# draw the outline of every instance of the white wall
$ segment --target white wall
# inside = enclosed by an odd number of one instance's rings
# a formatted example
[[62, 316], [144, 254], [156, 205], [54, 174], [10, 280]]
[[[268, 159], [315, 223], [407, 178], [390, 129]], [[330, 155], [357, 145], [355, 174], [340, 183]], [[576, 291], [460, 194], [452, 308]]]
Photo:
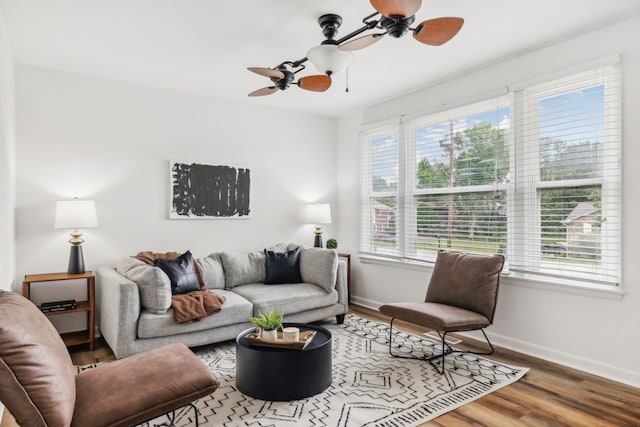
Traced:
[[8, 32], [5, 26], [2, 14], [0, 12], [0, 201], [0, 260], [0, 289], [9, 290], [15, 273], [15, 248], [14, 225], [15, 193], [15, 146], [14, 123], [14, 66]]
[[[303, 223], [299, 214], [305, 202], [320, 201], [336, 204], [336, 119], [250, 106], [199, 96], [22, 65], [16, 68], [16, 156], [17, 168], [16, 235], [17, 257], [14, 290], [19, 291], [20, 279], [26, 274], [66, 271], [69, 253], [69, 230], [54, 230], [53, 225], [56, 200], [78, 197], [96, 200], [99, 227], [83, 230], [85, 263], [88, 270], [103, 266], [114, 266], [122, 255], [133, 255], [142, 250], [165, 251], [191, 251], [197, 258], [219, 250], [259, 251], [280, 241], [294, 241], [312, 246], [314, 227]], [[169, 159], [251, 168], [251, 219], [169, 220]], [[64, 300], [61, 288], [40, 286], [41, 293], [51, 291]], [[334, 237], [332, 225], [325, 227], [325, 238]], [[35, 300], [57, 297], [44, 294]]]
[[[640, 193], [634, 188], [640, 177], [637, 161], [640, 157], [640, 78], [640, 44], [640, 18], [634, 18], [531, 53], [496, 64], [370, 108], [356, 115], [342, 119], [339, 124], [339, 181], [340, 219], [353, 221], [358, 211], [357, 167], [358, 163], [357, 134], [359, 125], [397, 117], [403, 114], [446, 109], [448, 104], [472, 99], [492, 92], [505, 91], [507, 85], [565, 69], [617, 53], [622, 55], [623, 83], [623, 275], [622, 286], [626, 294], [621, 298], [606, 298], [594, 293], [577, 294], [542, 284], [533, 285], [506, 278], [502, 282], [495, 322], [489, 332], [495, 343], [640, 387], [640, 264], [636, 259], [638, 242], [640, 238], [640, 224], [636, 219], [640, 201]], [[357, 258], [353, 262], [353, 300], [374, 307], [381, 303], [406, 299], [423, 299], [430, 270], [361, 263]], [[358, 247], [358, 230], [355, 224], [353, 228], [341, 227], [339, 239], [345, 248], [355, 254]]]

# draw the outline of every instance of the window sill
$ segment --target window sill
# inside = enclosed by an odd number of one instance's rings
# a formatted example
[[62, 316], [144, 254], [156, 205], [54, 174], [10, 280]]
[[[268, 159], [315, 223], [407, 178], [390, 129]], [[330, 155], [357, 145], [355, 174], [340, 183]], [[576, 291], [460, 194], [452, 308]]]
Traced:
[[546, 290], [584, 296], [621, 301], [625, 293], [620, 286], [612, 286], [596, 284], [574, 280], [564, 280], [561, 278], [542, 278], [529, 275], [522, 273], [509, 272], [502, 275], [503, 283], [510, 285], [531, 288], [541, 290]]
[[[616, 300], [621, 301], [625, 293], [620, 286], [610, 286], [576, 281], [564, 280], [560, 278], [546, 278], [544, 279], [521, 273], [509, 272], [503, 272], [502, 276], [502, 284], [512, 286], [517, 286], [530, 288], [540, 290], [544, 290], [591, 297], [603, 299]], [[378, 265], [390, 267], [411, 269], [429, 272], [433, 269], [433, 263], [427, 262], [384, 258], [370, 255], [359, 255], [359, 259], [361, 263]]]

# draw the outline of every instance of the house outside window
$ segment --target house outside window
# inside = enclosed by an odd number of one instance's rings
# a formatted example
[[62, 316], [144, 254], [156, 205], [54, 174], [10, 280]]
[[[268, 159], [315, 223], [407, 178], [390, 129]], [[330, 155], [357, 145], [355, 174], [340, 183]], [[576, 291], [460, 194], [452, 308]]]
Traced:
[[362, 131], [361, 196], [361, 256], [379, 257], [402, 262], [432, 262], [439, 249], [478, 253], [503, 253], [506, 257], [506, 272], [536, 278], [572, 280], [579, 284], [618, 285], [620, 276], [620, 74], [616, 63], [536, 85], [526, 86], [501, 97], [433, 114], [414, 116], [395, 124], [369, 128]]

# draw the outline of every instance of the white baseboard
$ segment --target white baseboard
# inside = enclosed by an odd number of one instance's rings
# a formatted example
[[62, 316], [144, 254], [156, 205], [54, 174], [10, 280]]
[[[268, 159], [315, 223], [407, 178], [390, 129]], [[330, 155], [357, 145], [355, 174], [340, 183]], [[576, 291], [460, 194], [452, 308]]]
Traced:
[[492, 333], [487, 329], [487, 334], [493, 343], [499, 346], [531, 356], [589, 373], [622, 383], [636, 387], [640, 387], [640, 374], [608, 364], [581, 357], [577, 355], [559, 351], [546, 347], [497, 334]]
[[[486, 332], [492, 343], [498, 346], [534, 357], [582, 371], [635, 387], [640, 387], [640, 373], [618, 368], [618, 367], [597, 361], [584, 358], [577, 355], [559, 351], [546, 347], [498, 334], [492, 333], [489, 328]], [[351, 303], [374, 310], [378, 310], [382, 303], [352, 295], [351, 296]], [[474, 333], [461, 333], [460, 335], [467, 336], [484, 342], [484, 340], [479, 332], [477, 337]]]
[[360, 306], [370, 309], [374, 310], [378, 310], [379, 308], [382, 304], [378, 302], [371, 300], [352, 295], [351, 296], [351, 303]]

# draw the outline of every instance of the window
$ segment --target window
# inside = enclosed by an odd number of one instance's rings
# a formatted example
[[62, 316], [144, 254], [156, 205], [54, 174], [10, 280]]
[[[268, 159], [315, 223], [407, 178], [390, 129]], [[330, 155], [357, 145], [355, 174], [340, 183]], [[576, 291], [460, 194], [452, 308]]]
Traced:
[[439, 248], [461, 251], [502, 253], [506, 255], [508, 271], [534, 276], [545, 276], [611, 285], [618, 284], [620, 272], [620, 103], [619, 70], [615, 64], [522, 89], [498, 98], [434, 114], [416, 117], [396, 124], [367, 129], [362, 134], [361, 198], [362, 202], [361, 254], [407, 261], [433, 261]]
[[400, 155], [400, 146], [397, 126], [386, 126], [364, 134], [364, 138], [367, 142], [364, 146], [363, 155], [364, 161], [361, 175], [363, 204], [363, 218], [361, 231], [362, 245], [371, 248], [371, 252], [390, 257], [396, 257], [400, 256], [399, 247], [398, 222], [399, 190], [401, 186], [398, 166]]

